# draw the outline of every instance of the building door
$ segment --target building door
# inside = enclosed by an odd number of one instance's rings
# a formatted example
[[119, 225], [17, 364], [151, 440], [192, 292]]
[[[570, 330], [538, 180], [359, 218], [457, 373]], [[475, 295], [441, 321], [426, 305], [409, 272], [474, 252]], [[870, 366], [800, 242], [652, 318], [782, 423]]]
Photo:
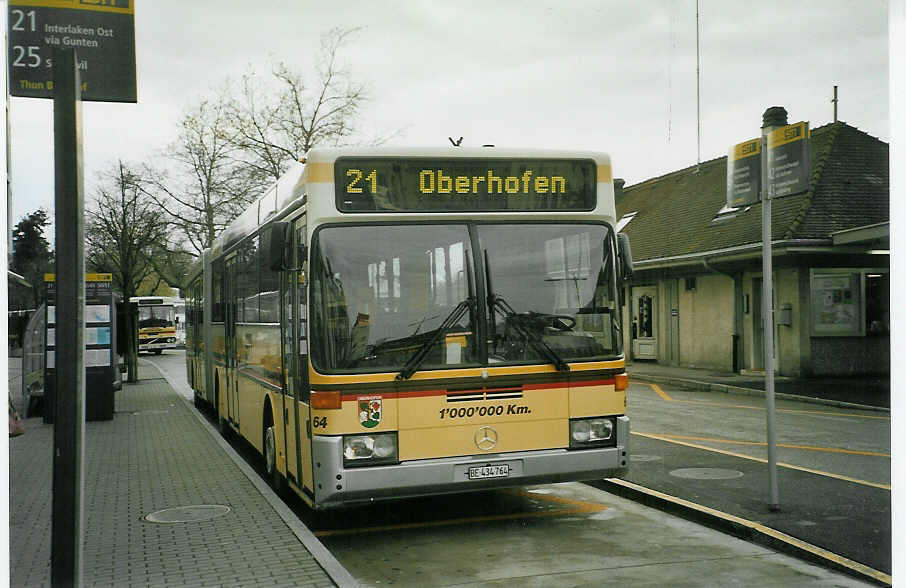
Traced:
[[666, 344], [665, 348], [666, 356], [666, 363], [673, 365], [679, 365], [680, 361], [680, 332], [679, 309], [679, 283], [677, 279], [670, 279], [665, 281], [666, 299]]
[[753, 360], [752, 369], [757, 370], [764, 370], [764, 352], [762, 307], [763, 289], [763, 281], [760, 277], [753, 280], [752, 303], [753, 339]]
[[[764, 357], [764, 320], [762, 315], [763, 299], [763, 278], [755, 278], [753, 281], [752, 305], [753, 319], [753, 364], [752, 369], [757, 370], [764, 370], [765, 366]], [[775, 360], [774, 365], [776, 371], [777, 365], [776, 361], [777, 353], [777, 349], [779, 342], [776, 321], [772, 321], [774, 328], [774, 342], [773, 353]]]
[[657, 286], [645, 286], [643, 287], [633, 287], [632, 292], [632, 347], [633, 359], [657, 360], [657, 335], [656, 312], [657, 306], [656, 302]]

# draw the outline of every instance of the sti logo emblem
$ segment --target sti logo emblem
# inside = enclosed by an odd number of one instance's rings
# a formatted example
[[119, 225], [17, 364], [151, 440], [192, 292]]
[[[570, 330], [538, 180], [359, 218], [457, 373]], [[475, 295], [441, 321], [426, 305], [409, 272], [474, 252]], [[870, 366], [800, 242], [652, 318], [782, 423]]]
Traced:
[[365, 397], [356, 397], [359, 415], [359, 420], [361, 425], [366, 428], [374, 428], [380, 423], [382, 410], [382, 397], [378, 396], [369, 396]]

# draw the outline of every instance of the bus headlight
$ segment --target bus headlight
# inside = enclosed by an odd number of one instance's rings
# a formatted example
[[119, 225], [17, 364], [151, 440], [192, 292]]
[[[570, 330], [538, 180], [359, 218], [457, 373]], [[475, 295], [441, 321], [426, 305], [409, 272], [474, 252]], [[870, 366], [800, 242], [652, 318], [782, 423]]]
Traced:
[[610, 417], [594, 417], [596, 418], [576, 419], [570, 420], [570, 448], [578, 448], [608, 446], [614, 446], [616, 440], [614, 419]]
[[393, 432], [361, 435], [349, 435], [343, 437], [343, 444], [344, 466], [349, 467], [363, 466], [398, 462], [398, 447], [397, 434]]

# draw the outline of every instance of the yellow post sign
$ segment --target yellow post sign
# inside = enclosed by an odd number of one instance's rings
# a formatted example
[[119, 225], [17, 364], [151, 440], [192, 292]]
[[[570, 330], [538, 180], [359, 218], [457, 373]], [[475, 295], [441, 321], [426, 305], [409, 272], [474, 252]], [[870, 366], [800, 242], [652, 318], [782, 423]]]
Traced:
[[733, 208], [752, 204], [759, 201], [760, 195], [761, 155], [761, 140], [757, 138], [736, 145], [730, 148], [727, 163], [727, 206]]
[[807, 191], [809, 187], [809, 122], [799, 122], [794, 124], [784, 126], [770, 132], [767, 138], [767, 169], [768, 183], [771, 198], [777, 198], [791, 195]]

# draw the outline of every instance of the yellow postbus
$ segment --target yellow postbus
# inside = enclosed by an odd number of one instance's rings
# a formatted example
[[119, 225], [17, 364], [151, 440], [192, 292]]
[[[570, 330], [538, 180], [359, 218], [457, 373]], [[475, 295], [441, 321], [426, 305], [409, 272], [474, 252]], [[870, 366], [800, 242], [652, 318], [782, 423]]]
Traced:
[[175, 349], [177, 345], [177, 326], [176, 307], [183, 302], [176, 297], [151, 296], [130, 297], [130, 302], [137, 303], [138, 307], [138, 352], [149, 352], [157, 354], [161, 354], [164, 349]]
[[629, 428], [621, 314], [622, 281], [632, 272], [628, 243], [614, 232], [615, 211], [610, 160], [604, 153], [489, 148], [373, 149], [313, 149], [224, 232], [193, 268], [187, 298], [187, 367], [198, 405], [212, 408], [223, 431], [241, 435], [262, 454], [269, 479], [277, 488], [289, 487], [316, 509], [367, 501], [510, 486], [618, 476], [627, 469]]

